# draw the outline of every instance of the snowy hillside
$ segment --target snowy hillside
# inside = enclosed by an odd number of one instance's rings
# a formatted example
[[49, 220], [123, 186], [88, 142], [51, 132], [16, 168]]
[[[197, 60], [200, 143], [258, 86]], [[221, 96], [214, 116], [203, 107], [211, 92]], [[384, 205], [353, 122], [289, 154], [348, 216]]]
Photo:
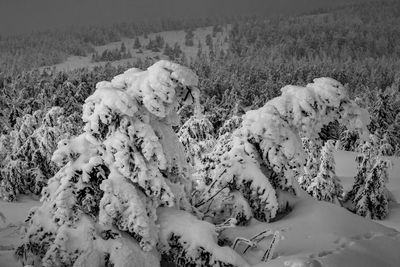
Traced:
[[[135, 63], [138, 59], [142, 60], [159, 58], [160, 59], [168, 59], [167, 55], [164, 55], [162, 50], [159, 52], [154, 52], [145, 48], [151, 39], [155, 39], [157, 36], [161, 36], [165, 41], [165, 43], [172, 47], [177, 43], [188, 60], [195, 58], [199, 49], [197, 44], [201, 43], [203, 51], [207, 52], [209, 48], [206, 43], [206, 35], [212, 35], [213, 26], [208, 27], [198, 28], [193, 31], [193, 46], [185, 46], [185, 31], [167, 31], [155, 33], [151, 33], [146, 36], [142, 35], [138, 37], [142, 47], [141, 49], [134, 49], [135, 38], [124, 38], [120, 41], [107, 44], [108, 45], [96, 46], [94, 47], [95, 51], [100, 54], [107, 50], [119, 49], [123, 43], [132, 56], [131, 58], [111, 61], [112, 66], [120, 66], [129, 63]], [[87, 68], [91, 69], [97, 66], [104, 66], [108, 61], [98, 62], [92, 62], [91, 55], [87, 56], [69, 56], [66, 61], [52, 66], [41, 67], [40, 69], [51, 68], [55, 67], [56, 71], [69, 71], [80, 68]], [[219, 46], [223, 49], [227, 49], [227, 44], [225, 38], [227, 38], [230, 27], [229, 25], [222, 27], [222, 32], [218, 32], [215, 37], [212, 37], [213, 43]]]

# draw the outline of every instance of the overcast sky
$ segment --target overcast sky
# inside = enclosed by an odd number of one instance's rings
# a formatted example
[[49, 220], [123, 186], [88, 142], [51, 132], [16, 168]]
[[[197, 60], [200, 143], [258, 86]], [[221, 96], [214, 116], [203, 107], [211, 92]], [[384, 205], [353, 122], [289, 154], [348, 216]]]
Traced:
[[9, 34], [27, 32], [34, 30], [51, 29], [76, 25], [110, 24], [121, 21], [150, 20], [162, 17], [178, 18], [193, 17], [220, 16], [236, 14], [261, 14], [302, 12], [314, 9], [321, 6], [342, 4], [350, 1], [342, 0], [0, 0], [0, 34]]

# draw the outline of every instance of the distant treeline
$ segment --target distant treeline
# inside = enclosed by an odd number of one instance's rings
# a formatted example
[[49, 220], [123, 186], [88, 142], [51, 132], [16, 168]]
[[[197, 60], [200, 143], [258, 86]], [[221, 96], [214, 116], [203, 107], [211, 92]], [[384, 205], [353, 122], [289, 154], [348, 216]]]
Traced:
[[[316, 77], [332, 77], [348, 87], [351, 96], [359, 98], [362, 105], [368, 108], [372, 115], [371, 132], [377, 132], [378, 136], [388, 135], [394, 147], [400, 145], [400, 137], [397, 131], [400, 125], [400, 1], [374, 1], [368, 3], [347, 5], [339, 9], [335, 9], [327, 13], [292, 17], [256, 18], [247, 18], [232, 24], [228, 42], [229, 46], [227, 53], [218, 53], [210, 61], [205, 57], [200, 57], [191, 66], [200, 76], [202, 95], [206, 110], [214, 120], [217, 127], [230, 116], [238, 102], [246, 110], [260, 107], [268, 100], [278, 95], [281, 88], [287, 84], [302, 85], [309, 83]], [[326, 133], [329, 138], [338, 139], [345, 130], [331, 124]]]
[[43, 66], [53, 65], [64, 61], [67, 57], [72, 55], [79, 56], [86, 56], [90, 53], [95, 52], [93, 46], [104, 45], [111, 42], [120, 41], [122, 37], [131, 38], [150, 33], [172, 30], [193, 29], [195, 28], [226, 23], [235, 19], [233, 18], [214, 18], [183, 20], [179, 19], [164, 19], [156, 22], [130, 23], [120, 23], [110, 26], [94, 26], [79, 28], [73, 28], [66, 30], [52, 30], [13, 36], [0, 36], [0, 75], [21, 73], [19, 72]]

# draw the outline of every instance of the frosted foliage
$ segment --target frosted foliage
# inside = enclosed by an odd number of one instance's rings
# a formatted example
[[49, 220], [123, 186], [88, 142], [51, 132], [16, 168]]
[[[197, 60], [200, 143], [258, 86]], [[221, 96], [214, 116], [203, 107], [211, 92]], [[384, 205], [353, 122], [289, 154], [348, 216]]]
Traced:
[[[337, 120], [349, 128], [358, 131], [364, 136], [368, 133], [366, 126], [369, 122], [369, 114], [350, 100], [344, 87], [338, 82], [329, 78], [320, 78], [305, 87], [294, 86], [290, 85], [281, 89], [282, 95], [273, 99], [257, 110], [248, 111], [244, 116], [240, 127], [233, 134], [232, 139], [229, 143], [230, 149], [223, 154], [221, 162], [217, 166], [212, 179], [220, 183], [215, 183], [223, 187], [225, 183], [231, 183], [228, 177], [241, 180], [246, 184], [238, 190], [249, 203], [255, 217], [262, 220], [268, 220], [276, 215], [279, 208], [276, 189], [297, 190], [297, 179], [303, 175], [307, 154], [303, 148], [301, 137], [305, 137], [312, 141], [316, 139], [323, 126]], [[256, 201], [259, 197], [263, 198], [261, 203]], [[259, 208], [264, 205], [264, 210]]]
[[146, 196], [135, 188], [135, 186], [125, 180], [123, 176], [119, 175], [117, 171], [111, 171], [108, 179], [103, 181], [100, 187], [104, 192], [104, 195], [100, 202], [100, 207], [99, 222], [104, 225], [111, 227], [114, 221], [120, 230], [137, 234], [142, 237], [140, 242], [142, 247], [146, 250], [150, 250], [154, 246], [157, 239], [157, 234], [155, 222], [156, 216], [155, 211], [156, 207], [156, 203], [152, 203]]
[[211, 122], [206, 117], [202, 115], [190, 117], [184, 124], [180, 129], [178, 133], [179, 139], [185, 148], [189, 160], [193, 166], [199, 168], [202, 163], [202, 159], [205, 154], [209, 153], [215, 144], [215, 140], [212, 134], [213, 134], [214, 128]]
[[[249, 199], [250, 205], [253, 209], [259, 209], [266, 213], [264, 216], [266, 220], [275, 217], [278, 207], [278, 203], [275, 191], [268, 179], [261, 170], [259, 162], [257, 159], [258, 155], [252, 146], [236, 146], [234, 145], [227, 155], [224, 155], [223, 160], [219, 169], [217, 169], [216, 174], [219, 178], [219, 187], [230, 187], [231, 191], [238, 190], [242, 192], [249, 188], [253, 192], [255, 192], [255, 196], [252, 195], [252, 199]], [[246, 187], [250, 184], [250, 188]]]
[[228, 132], [220, 136], [215, 142], [215, 144], [210, 152], [202, 156], [202, 164], [196, 173], [197, 185], [196, 189], [204, 193], [204, 190], [207, 190], [207, 186], [211, 183], [213, 179], [212, 179], [215, 175], [216, 167], [220, 164], [222, 159], [222, 155], [231, 149], [232, 145], [232, 133]]
[[389, 161], [378, 158], [370, 171], [367, 175], [364, 183], [358, 191], [355, 196], [354, 200], [356, 214], [373, 219], [384, 219], [388, 215], [389, 211], [388, 202], [389, 202], [388, 198], [386, 185], [388, 181], [388, 168], [392, 165]]
[[47, 179], [53, 175], [57, 169], [55, 165], [50, 161], [52, 153], [56, 149], [57, 143], [60, 139], [67, 137], [71, 124], [68, 118], [64, 117], [64, 110], [59, 107], [53, 107], [45, 113], [42, 111], [37, 111], [32, 115], [25, 115], [19, 122], [19, 126], [6, 137], [8, 144], [2, 148], [6, 149], [7, 157], [3, 158], [0, 169], [3, 179], [0, 178], [0, 196], [8, 200], [15, 200], [18, 194], [28, 194], [30, 193], [39, 194]]
[[236, 116], [238, 115], [233, 115], [232, 117], [225, 121], [223, 125], [221, 127], [218, 132], [218, 135], [221, 136], [227, 133], [230, 133], [239, 128], [242, 122], [242, 117]]
[[304, 171], [302, 175], [300, 176], [299, 177], [299, 183], [302, 187], [302, 188], [306, 190], [311, 183], [312, 180], [317, 176], [320, 165], [320, 161], [321, 147], [318, 143], [317, 141], [312, 141], [308, 138], [302, 138], [303, 148], [307, 155], [306, 163], [304, 167]]
[[[197, 76], [191, 71], [183, 66], [165, 61], [160, 61], [144, 71], [137, 69], [131, 69], [116, 77], [110, 82], [101, 82], [97, 84], [95, 92], [86, 99], [83, 109], [84, 133], [76, 137], [60, 141], [52, 159], [62, 168], [49, 182], [43, 193], [42, 204], [30, 219], [31, 227], [24, 243], [20, 248], [21, 254], [34, 258], [36, 263], [47, 261], [56, 266], [60, 265], [95, 266], [131, 266], [128, 261], [138, 262], [138, 266], [157, 266], [158, 262], [152, 265], [141, 264], [147, 252], [149, 256], [154, 257], [154, 248], [158, 241], [159, 228], [156, 222], [157, 218], [156, 209], [161, 206], [173, 206], [184, 209], [191, 209], [187, 196], [191, 186], [189, 173], [183, 149], [172, 127], [178, 120], [177, 111], [180, 106], [198, 102]], [[96, 229], [95, 239], [81, 240], [85, 237], [76, 236], [76, 242], [89, 245], [76, 251], [72, 250], [70, 234], [80, 223], [84, 217], [91, 229]], [[63, 257], [56, 256], [60, 249], [49, 247], [49, 241], [65, 232], [66, 251]], [[123, 242], [124, 246], [117, 250], [97, 245], [103, 241], [107, 243]], [[98, 255], [94, 265], [84, 259], [82, 255]], [[42, 220], [38, 220], [38, 214], [44, 214], [48, 221], [54, 222], [51, 227]], [[44, 251], [31, 251], [32, 244], [40, 245]], [[98, 237], [101, 228], [105, 234]], [[137, 251], [139, 246], [143, 251]], [[43, 239], [44, 233], [48, 238]], [[130, 253], [129, 247], [134, 248]]]
[[356, 156], [356, 161], [358, 164], [354, 183], [352, 188], [346, 195], [344, 199], [355, 213], [362, 216], [374, 219], [383, 219], [388, 215], [389, 211], [388, 203], [389, 201], [389, 192], [386, 186], [388, 179], [388, 170], [391, 166], [391, 162], [381, 157], [381, 153], [377, 137], [375, 135], [371, 135], [370, 142], [366, 142], [359, 147], [360, 154]]
[[307, 190], [311, 195], [320, 200], [331, 202], [339, 203], [342, 197], [343, 189], [338, 178], [335, 173], [335, 162], [333, 153], [334, 149], [334, 140], [328, 140], [322, 149], [319, 170], [317, 175], [312, 181]]
[[197, 171], [197, 176], [199, 184], [197, 188], [201, 190], [200, 191], [204, 189], [204, 185], [209, 183], [214, 175], [215, 170], [216, 166], [221, 163], [222, 156], [231, 149], [232, 145], [232, 132], [238, 128], [242, 122], [242, 118], [234, 115], [232, 117], [225, 121], [221, 127], [218, 132], [218, 138], [214, 141], [211, 149], [203, 156], [202, 160], [202, 164], [201, 168]]
[[289, 186], [297, 174], [302, 172], [302, 167], [306, 157], [301, 144], [300, 134], [311, 139], [315, 139], [323, 126], [328, 124], [334, 120], [338, 120], [348, 128], [360, 131], [364, 136], [368, 133], [366, 126], [370, 123], [368, 113], [350, 100], [344, 87], [338, 82], [329, 78], [314, 79], [314, 83], [309, 84], [305, 87], [291, 86], [287, 86], [281, 89], [282, 95], [273, 99], [265, 104], [265, 106], [257, 110], [247, 112], [244, 116], [243, 127], [238, 130], [237, 136], [245, 142], [249, 141], [259, 145], [262, 152], [262, 157], [265, 162], [273, 168], [275, 172], [283, 174], [288, 180]]

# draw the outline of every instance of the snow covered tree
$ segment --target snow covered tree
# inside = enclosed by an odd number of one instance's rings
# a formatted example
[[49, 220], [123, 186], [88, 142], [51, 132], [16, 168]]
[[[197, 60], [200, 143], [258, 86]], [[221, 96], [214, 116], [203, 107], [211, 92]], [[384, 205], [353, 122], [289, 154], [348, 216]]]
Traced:
[[387, 133], [387, 137], [389, 142], [392, 146], [394, 154], [396, 153], [399, 154], [400, 152], [399, 148], [400, 146], [400, 137], [398, 134], [398, 133], [400, 130], [400, 111], [396, 116], [395, 120], [389, 127]]
[[187, 160], [192, 168], [192, 177], [195, 189], [198, 190], [203, 187], [205, 181], [207, 181], [204, 170], [208, 162], [208, 155], [212, 150], [216, 143], [214, 136], [214, 128], [212, 124], [205, 115], [201, 114], [198, 109], [194, 115], [187, 120], [180, 129], [178, 133], [179, 140], [185, 148]]
[[183, 124], [178, 133], [179, 139], [185, 148], [186, 153], [189, 160], [192, 166], [197, 166], [199, 169], [200, 167], [203, 155], [209, 152], [209, 150], [213, 147], [215, 143], [214, 132], [214, 128], [212, 124], [206, 116], [202, 114], [197, 113], [191, 117]]
[[343, 130], [340, 135], [340, 141], [339, 148], [344, 150], [347, 151], [355, 151], [356, 149], [360, 144], [359, 135], [357, 131], [354, 131], [346, 129], [347, 130]]
[[362, 216], [373, 219], [383, 219], [387, 216], [389, 211], [388, 204], [389, 202], [387, 192], [386, 184], [388, 181], [388, 169], [390, 166], [390, 162], [384, 159], [378, 158], [375, 163], [371, 170], [366, 174], [366, 178], [363, 184], [359, 189], [356, 194], [354, 198], [355, 209], [355, 213]]
[[2, 163], [0, 187], [0, 197], [10, 201], [15, 200], [18, 194], [27, 194], [29, 193], [40, 194], [41, 190], [47, 183], [47, 179], [54, 175], [57, 168], [55, 164], [51, 162], [52, 155], [56, 148], [58, 141], [67, 136], [73, 127], [69, 118], [64, 116], [64, 110], [59, 107], [53, 107], [45, 113], [40, 110], [36, 111], [33, 115], [25, 115], [22, 119], [18, 128], [10, 133], [9, 142], [12, 143], [7, 156]]
[[233, 131], [240, 127], [240, 125], [242, 122], [242, 117], [237, 115], [234, 115], [224, 122], [224, 123], [220, 128], [218, 131], [218, 136], [221, 136], [227, 133], [233, 133]]
[[[213, 177], [216, 166], [221, 163], [222, 155], [231, 149], [232, 134], [240, 125], [242, 121], [241, 117], [233, 115], [230, 119], [226, 120], [218, 132], [218, 139], [214, 142], [215, 144], [209, 152], [202, 156], [202, 164], [197, 172], [197, 180], [194, 197], [192, 201], [198, 204], [202, 202], [206, 198], [208, 194], [207, 190], [212, 181], [211, 177]], [[200, 208], [204, 213], [207, 218], [211, 216], [215, 218], [219, 212], [226, 212], [226, 205], [223, 207], [216, 203], [220, 199], [215, 199], [212, 206], [211, 205], [206, 208]], [[216, 220], [217, 224], [222, 221]], [[226, 196], [232, 200], [231, 196]], [[223, 220], [227, 218], [222, 218]], [[220, 209], [224, 208], [225, 210]]]
[[299, 176], [299, 184], [305, 191], [309, 187], [313, 179], [317, 176], [320, 165], [321, 147], [321, 146], [317, 140], [313, 141], [312, 141], [308, 138], [303, 137], [302, 142], [303, 148], [306, 153], [307, 157], [306, 162], [304, 168], [304, 172], [303, 174]]
[[390, 143], [389, 137], [388, 133], [385, 133], [379, 141], [379, 155], [385, 156], [389, 156], [393, 155], [395, 149], [394, 148]]
[[139, 38], [137, 37], [136, 36], [133, 47], [135, 49], [140, 49], [141, 48], [141, 44]]
[[335, 203], [339, 205], [342, 199], [343, 188], [338, 177], [336, 176], [335, 171], [335, 162], [333, 153], [335, 145], [333, 140], [328, 140], [325, 144], [322, 149], [318, 174], [312, 180], [310, 185], [308, 186], [307, 191], [316, 199]]
[[[97, 90], [86, 101], [83, 108], [84, 132], [80, 135], [71, 139], [61, 141], [52, 159], [62, 167], [49, 181], [48, 186], [43, 190], [42, 205], [32, 211], [28, 219], [30, 225], [23, 244], [17, 249], [16, 254], [24, 263], [39, 266], [107, 266], [125, 267], [132, 266], [159, 266], [160, 259], [155, 247], [169, 247], [172, 236], [185, 241], [185, 243], [175, 240], [176, 253], [181, 254], [196, 251], [202, 243], [187, 243], [190, 233], [178, 231], [192, 226], [194, 222], [201, 224], [197, 218], [189, 213], [192, 209], [187, 196], [191, 188], [191, 181], [183, 148], [171, 127], [179, 122], [177, 111], [180, 105], [194, 102], [198, 99], [197, 76], [187, 68], [167, 61], [159, 61], [144, 71], [137, 69], [131, 69], [116, 77], [110, 82], [101, 82], [96, 85]], [[208, 254], [210, 260], [224, 259], [218, 251], [219, 247], [210, 226], [198, 235], [206, 234], [211, 235], [213, 243], [201, 248]], [[170, 222], [164, 217], [163, 209], [175, 210], [179, 217]], [[161, 255], [171, 254], [168, 250], [160, 249]], [[233, 250], [222, 248], [222, 250], [235, 254]], [[171, 226], [177, 219], [181, 224]]]
[[193, 30], [189, 28], [185, 32], [185, 45], [188, 46], [193, 46], [194, 44], [194, 40], [193, 42], [194, 36]]
[[354, 203], [354, 200], [357, 193], [363, 185], [365, 182], [367, 172], [369, 172], [372, 167], [371, 161], [372, 163], [373, 154], [371, 144], [370, 142], [366, 142], [361, 146], [360, 147], [360, 152], [355, 159], [358, 165], [357, 166], [357, 174], [356, 174], [353, 186], [351, 190], [345, 194], [344, 201], [347, 202]]
[[386, 184], [388, 180], [388, 176], [387, 169], [391, 166], [390, 162], [381, 158], [381, 147], [375, 144], [379, 144], [379, 139], [374, 135], [370, 135], [370, 141], [362, 143], [364, 144], [359, 147], [359, 153], [356, 158], [357, 165], [357, 173], [355, 177], [354, 183], [350, 191], [345, 194], [344, 200], [348, 208], [359, 215], [375, 219], [383, 219], [388, 213], [388, 191], [386, 188]]
[[227, 191], [240, 195], [248, 204], [255, 218], [260, 220], [267, 221], [275, 217], [279, 211], [287, 209], [288, 202], [284, 199], [282, 191], [298, 191], [297, 180], [303, 169], [306, 155], [302, 146], [300, 135], [315, 140], [324, 125], [336, 120], [351, 129], [358, 130], [364, 137], [367, 132], [366, 126], [369, 122], [369, 114], [350, 100], [345, 88], [338, 82], [329, 78], [320, 78], [305, 87], [293, 86], [287, 86], [281, 89], [282, 95], [271, 100], [258, 110], [249, 111], [244, 115], [241, 127], [234, 132], [231, 144], [231, 149], [224, 154], [220, 164], [216, 167], [211, 185], [208, 201], [202, 201], [208, 203], [214, 200], [219, 192]]

